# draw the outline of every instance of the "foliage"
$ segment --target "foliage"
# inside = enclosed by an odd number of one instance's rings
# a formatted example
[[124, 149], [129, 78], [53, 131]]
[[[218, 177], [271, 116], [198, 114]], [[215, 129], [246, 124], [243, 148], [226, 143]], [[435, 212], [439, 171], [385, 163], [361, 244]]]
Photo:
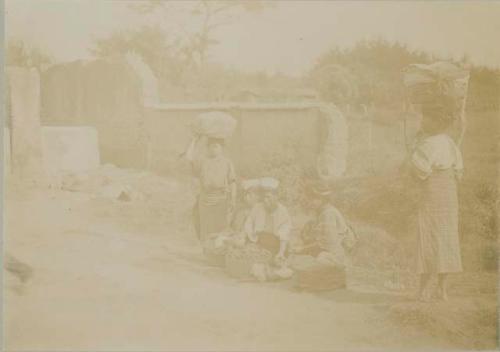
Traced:
[[103, 58], [124, 55], [130, 52], [134, 52], [140, 55], [153, 71], [161, 80], [167, 80], [178, 83], [181, 78], [183, 65], [181, 56], [174, 40], [170, 40], [163, 30], [158, 26], [145, 26], [136, 30], [116, 32], [107, 37], [96, 40], [93, 47], [90, 50], [93, 55], [99, 58]]
[[[316, 87], [324, 97], [340, 104], [361, 105], [398, 108], [406, 101], [405, 90], [402, 81], [401, 71], [410, 64], [419, 63], [428, 63], [441, 60], [450, 61], [442, 58], [436, 57], [417, 51], [412, 51], [403, 44], [379, 39], [368, 41], [361, 41], [352, 47], [347, 49], [334, 48], [319, 58], [309, 75], [310, 84]], [[469, 90], [469, 100], [474, 107], [497, 108], [500, 101], [500, 74], [498, 70], [472, 66]], [[316, 74], [329, 67], [335, 67], [337, 72], [344, 72], [343, 77], [349, 77], [352, 86], [357, 88], [356, 94], [349, 94], [349, 88], [338, 79], [339, 75], [320, 75]], [[325, 84], [325, 79], [330, 81]]]
[[[349, 103], [354, 104], [361, 104], [392, 105], [397, 101], [404, 101], [404, 90], [402, 89], [401, 70], [408, 65], [414, 63], [425, 63], [429, 61], [429, 57], [423, 53], [411, 51], [404, 45], [380, 39], [369, 41], [361, 41], [351, 48], [347, 49], [334, 48], [319, 58], [312, 72], [318, 71], [325, 67], [335, 65], [341, 67], [350, 74], [352, 85], [358, 87], [359, 92], [355, 95], [351, 95]], [[313, 85], [318, 85], [317, 79], [312, 75]]]
[[[213, 46], [218, 44], [218, 40], [214, 36], [215, 31], [222, 26], [227, 25], [235, 21], [238, 16], [245, 12], [257, 13], [262, 11], [273, 4], [262, 0], [244, 1], [212, 0], [204, 0], [185, 2], [180, 7], [178, 3], [174, 6], [166, 1], [151, 0], [136, 4], [131, 5], [131, 8], [142, 14], [160, 14], [167, 21], [186, 16], [191, 28], [196, 22], [195, 31], [187, 32], [182, 29], [184, 36], [182, 39], [181, 51], [185, 57], [187, 66], [197, 69], [205, 65], [209, 49]], [[180, 23], [179, 27], [187, 27], [185, 23]]]
[[499, 200], [497, 187], [493, 184], [485, 182], [478, 183], [469, 181], [468, 183], [464, 184], [461, 190], [461, 207], [460, 212], [461, 218], [466, 220], [461, 222], [461, 232], [470, 235], [474, 234], [477, 237], [488, 240], [496, 240], [497, 236], [497, 226], [496, 209], [498, 200]]
[[7, 66], [15, 66], [31, 68], [35, 68], [39, 71], [41, 71], [53, 63], [53, 59], [49, 54], [37, 47], [32, 47], [28, 46], [25, 42], [21, 40], [11, 39], [8, 43], [6, 51], [6, 62]]

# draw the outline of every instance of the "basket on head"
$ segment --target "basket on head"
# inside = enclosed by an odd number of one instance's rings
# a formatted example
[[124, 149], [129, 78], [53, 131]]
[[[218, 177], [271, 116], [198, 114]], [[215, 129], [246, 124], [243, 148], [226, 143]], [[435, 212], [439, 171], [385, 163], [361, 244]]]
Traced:
[[229, 114], [224, 112], [216, 111], [202, 113], [197, 116], [192, 123], [192, 127], [193, 131], [196, 135], [202, 135], [206, 136], [210, 138], [219, 139], [226, 139], [232, 136], [236, 127], [237, 123], [235, 119]]

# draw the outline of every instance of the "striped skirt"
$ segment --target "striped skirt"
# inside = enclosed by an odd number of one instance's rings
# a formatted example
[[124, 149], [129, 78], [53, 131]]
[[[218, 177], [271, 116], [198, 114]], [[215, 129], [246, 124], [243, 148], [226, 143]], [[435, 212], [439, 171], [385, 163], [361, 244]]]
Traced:
[[206, 192], [202, 192], [199, 197], [197, 206], [198, 224], [198, 233], [199, 237], [203, 242], [210, 234], [220, 233], [228, 230], [229, 202], [227, 195], [223, 192], [210, 193]]
[[462, 271], [462, 267], [458, 229], [458, 205], [457, 186], [453, 170], [444, 170], [440, 171], [435, 171], [424, 181], [422, 185], [418, 216], [417, 273], [449, 273]]

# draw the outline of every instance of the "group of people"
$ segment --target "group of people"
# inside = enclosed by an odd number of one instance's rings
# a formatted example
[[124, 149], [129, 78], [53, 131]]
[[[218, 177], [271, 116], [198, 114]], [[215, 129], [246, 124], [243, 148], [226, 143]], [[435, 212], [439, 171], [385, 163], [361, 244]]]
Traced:
[[[216, 242], [215, 247], [255, 245], [272, 253], [274, 265], [281, 266], [292, 252], [316, 256], [326, 252], [340, 265], [349, 265], [349, 240], [354, 241], [353, 234], [341, 213], [332, 205], [330, 188], [319, 181], [309, 191], [316, 212], [313, 217], [300, 232], [294, 246], [291, 246], [292, 221], [287, 207], [278, 200], [279, 181], [269, 178], [238, 181], [233, 164], [224, 154], [225, 139], [206, 138], [206, 153], [196, 156], [194, 143], [189, 149], [187, 155], [192, 164], [193, 171], [199, 180], [200, 189], [194, 212], [194, 221], [197, 235], [202, 244]], [[446, 286], [447, 274], [462, 271], [458, 230], [458, 213], [457, 182], [463, 170], [462, 156], [459, 149], [448, 133], [453, 121], [452, 112], [441, 104], [424, 108], [420, 134], [408, 160], [409, 173], [420, 188], [420, 197], [418, 209], [418, 244], [416, 250], [417, 271], [420, 275], [419, 299], [427, 301], [430, 297], [429, 284], [432, 274], [438, 275], [438, 294], [443, 300], [448, 298]]]
[[279, 181], [270, 177], [265, 177], [238, 181], [232, 162], [224, 154], [225, 139], [207, 137], [205, 154], [196, 156], [194, 143], [187, 154], [200, 187], [193, 214], [193, 219], [197, 235], [205, 249], [214, 248], [242, 247], [246, 245], [256, 246], [271, 253], [274, 265], [278, 268], [282, 268], [291, 253], [298, 253], [316, 256], [323, 252], [329, 253], [339, 265], [346, 265], [345, 245], [349, 234], [349, 229], [343, 217], [331, 202], [331, 191], [325, 184], [318, 182], [311, 186], [309, 193], [316, 212], [314, 217], [306, 225], [297, 238], [292, 235], [292, 220], [288, 209], [279, 199]]

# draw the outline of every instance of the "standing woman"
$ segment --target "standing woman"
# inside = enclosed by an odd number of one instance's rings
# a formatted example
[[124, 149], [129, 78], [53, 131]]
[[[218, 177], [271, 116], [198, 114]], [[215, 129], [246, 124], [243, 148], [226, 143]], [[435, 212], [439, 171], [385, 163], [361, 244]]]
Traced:
[[196, 231], [199, 239], [203, 242], [212, 235], [227, 231], [229, 227], [230, 215], [234, 209], [236, 197], [236, 177], [233, 165], [230, 159], [224, 155], [224, 139], [218, 138], [208, 138], [207, 145], [206, 155], [195, 159], [194, 155], [195, 143], [191, 145], [187, 153], [188, 159], [191, 161], [194, 175], [199, 178], [200, 189], [194, 211], [194, 219]]
[[450, 109], [443, 104], [423, 107], [422, 131], [423, 135], [412, 154], [411, 161], [413, 173], [419, 182], [420, 196], [418, 218], [417, 271], [420, 275], [420, 283], [419, 298], [425, 301], [429, 300], [428, 285], [432, 275], [438, 275], [438, 289], [440, 298], [445, 300], [448, 298], [446, 285], [447, 274], [462, 271], [462, 267], [458, 229], [458, 205], [457, 182], [461, 176], [463, 165], [461, 153], [451, 137], [446, 133], [453, 121], [453, 115]]

